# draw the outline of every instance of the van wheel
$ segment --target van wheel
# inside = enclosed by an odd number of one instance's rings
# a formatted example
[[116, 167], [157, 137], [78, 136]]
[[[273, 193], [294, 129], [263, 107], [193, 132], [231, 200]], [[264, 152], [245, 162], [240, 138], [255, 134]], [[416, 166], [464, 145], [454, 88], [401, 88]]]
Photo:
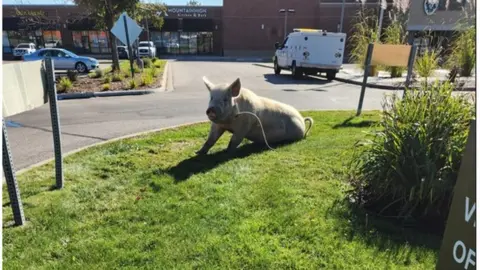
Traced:
[[277, 76], [278, 75], [281, 73], [281, 69], [278, 65], [277, 59], [275, 57], [274, 64], [274, 72]]
[[336, 76], [336, 72], [334, 71], [329, 71], [327, 72], [326, 73], [326, 77], [328, 81], [330, 81], [334, 80]]
[[297, 68], [296, 66], [296, 62], [293, 62], [292, 65], [291, 72], [292, 70], [292, 75], [294, 79], [300, 79], [302, 77], [303, 73], [301, 69], [302, 68]]

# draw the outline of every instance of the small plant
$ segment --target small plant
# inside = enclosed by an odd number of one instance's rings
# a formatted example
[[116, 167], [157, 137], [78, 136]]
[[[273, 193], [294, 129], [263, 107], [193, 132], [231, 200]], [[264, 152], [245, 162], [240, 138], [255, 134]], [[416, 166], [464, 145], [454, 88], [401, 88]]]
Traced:
[[153, 58], [152, 59], [152, 63], [154, 63], [158, 60], [160, 59], [156, 57], [155, 57]]
[[159, 72], [159, 70], [155, 65], [151, 65], [153, 66], [147, 71], [152, 77], [157, 77]]
[[67, 76], [71, 82], [73, 82], [77, 81], [78, 75], [78, 71], [74, 70], [68, 70], [67, 72]]
[[106, 83], [102, 85], [102, 91], [106, 91], [111, 89], [111, 87], [110, 83]]
[[464, 96], [452, 96], [453, 85], [447, 82], [441, 84], [437, 81], [433, 84], [425, 84], [422, 88], [409, 90], [403, 99], [393, 95], [383, 103], [382, 118], [379, 127], [370, 134], [371, 139], [367, 140], [360, 144], [352, 160], [352, 172], [351, 179], [353, 199], [372, 211], [385, 216], [390, 216], [401, 219], [412, 219], [426, 221], [435, 219], [436, 224], [444, 224], [448, 215], [448, 211], [468, 134], [470, 121], [474, 116], [474, 105]]
[[89, 75], [90, 78], [102, 78], [104, 75], [104, 73], [102, 69], [96, 68], [98, 69], [93, 70], [95, 71], [91, 73]]
[[447, 65], [451, 70], [456, 66], [458, 67], [460, 72], [460, 76], [466, 77], [470, 77], [474, 68], [476, 55], [475, 50], [476, 46], [475, 35], [475, 29], [476, 28], [472, 27], [467, 30], [459, 32], [456, 37], [453, 43], [452, 49], [447, 59]]
[[110, 83], [111, 81], [112, 83], [112, 76], [107, 75], [103, 78], [103, 82], [106, 84]]
[[149, 73], [147, 72], [143, 74], [141, 78], [140, 85], [143, 86], [149, 86], [153, 84], [154, 82], [154, 77]]
[[134, 73], [141, 73], [141, 69], [139, 67], [135, 62], [133, 65]]
[[147, 58], [142, 58], [144, 66], [144, 68], [149, 68], [153, 66], [153, 63], [152, 65], [153, 61], [151, 59]]
[[420, 77], [426, 78], [430, 77], [439, 66], [438, 61], [438, 53], [434, 50], [428, 50], [422, 55], [416, 59], [414, 68]]
[[357, 12], [357, 16], [355, 16], [352, 34], [349, 39], [350, 49], [351, 47], [350, 58], [351, 61], [359, 66], [363, 69], [367, 52], [368, 44], [376, 42], [378, 34], [377, 31], [377, 17], [374, 11], [363, 8]]
[[138, 82], [134, 79], [130, 79], [127, 83], [126, 87], [128, 88], [126, 89], [134, 89], [138, 87]]
[[61, 92], [65, 92], [69, 90], [73, 87], [73, 85], [69, 78], [65, 77], [61, 77], [61, 78], [58, 83], [58, 91]]
[[123, 80], [125, 77], [125, 75], [118, 72], [115, 72], [112, 76], [112, 81], [115, 82], [123, 81]]

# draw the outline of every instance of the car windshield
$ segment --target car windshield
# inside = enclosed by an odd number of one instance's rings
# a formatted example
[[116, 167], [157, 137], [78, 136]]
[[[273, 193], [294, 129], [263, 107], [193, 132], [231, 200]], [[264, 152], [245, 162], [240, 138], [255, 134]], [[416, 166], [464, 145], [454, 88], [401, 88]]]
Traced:
[[140, 41], [139, 46], [150, 46], [149, 42], [141, 42]]
[[79, 56], [74, 53], [66, 50], [62, 52], [64, 52], [64, 53], [71, 56], [72, 57], [77, 57]]
[[30, 45], [28, 44], [20, 44], [16, 47], [19, 48], [30, 48]]

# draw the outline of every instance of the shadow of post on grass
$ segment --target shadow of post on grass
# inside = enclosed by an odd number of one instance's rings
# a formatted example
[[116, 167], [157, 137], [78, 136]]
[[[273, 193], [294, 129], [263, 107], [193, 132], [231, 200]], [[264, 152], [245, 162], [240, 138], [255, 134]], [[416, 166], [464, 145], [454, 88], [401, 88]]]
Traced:
[[345, 120], [341, 123], [337, 124], [332, 127], [333, 129], [344, 128], [349, 128], [353, 127], [357, 128], [361, 128], [374, 126], [378, 124], [378, 121], [372, 120], [366, 120], [360, 117], [352, 116]]

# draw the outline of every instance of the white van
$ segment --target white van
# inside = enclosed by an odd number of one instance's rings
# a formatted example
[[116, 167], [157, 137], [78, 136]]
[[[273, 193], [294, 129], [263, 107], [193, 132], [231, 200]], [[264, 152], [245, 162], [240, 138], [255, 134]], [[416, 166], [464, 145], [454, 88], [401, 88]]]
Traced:
[[276, 50], [274, 58], [274, 70], [275, 74], [280, 74], [281, 70], [291, 70], [292, 75], [295, 79], [300, 78], [304, 75], [314, 75], [325, 72], [328, 80], [333, 80], [342, 66], [343, 62], [346, 39], [346, 33], [341, 33], [329, 32], [318, 29], [295, 28], [294, 32], [290, 33], [281, 45], [277, 42], [275, 45]]

